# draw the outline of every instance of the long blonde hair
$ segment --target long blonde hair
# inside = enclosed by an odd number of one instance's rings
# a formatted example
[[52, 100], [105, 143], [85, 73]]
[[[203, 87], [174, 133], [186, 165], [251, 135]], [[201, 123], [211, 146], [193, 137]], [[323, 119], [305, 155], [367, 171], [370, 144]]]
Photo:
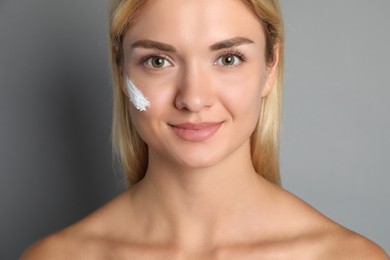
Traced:
[[[279, 129], [281, 112], [284, 60], [284, 34], [282, 16], [278, 0], [243, 0], [257, 16], [264, 30], [266, 39], [266, 60], [269, 65], [273, 64], [278, 54], [277, 76], [273, 87], [269, 94], [263, 98], [260, 118], [251, 137], [251, 154], [253, 166], [256, 172], [272, 183], [280, 185], [279, 164]], [[129, 102], [122, 90], [122, 81], [121, 69], [123, 57], [122, 47], [124, 34], [134, 21], [147, 0], [112, 0], [110, 9], [109, 24], [111, 49], [110, 53], [111, 59], [113, 86], [113, 139], [114, 149], [123, 167], [125, 173], [130, 184], [136, 183], [144, 177], [148, 164], [148, 148], [146, 144], [141, 138], [132, 124], [128, 108]]]

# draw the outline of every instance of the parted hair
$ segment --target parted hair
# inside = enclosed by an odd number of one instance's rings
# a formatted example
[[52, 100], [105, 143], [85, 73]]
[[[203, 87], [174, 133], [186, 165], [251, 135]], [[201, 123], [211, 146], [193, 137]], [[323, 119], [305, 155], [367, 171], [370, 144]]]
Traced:
[[[278, 56], [278, 63], [276, 69], [276, 79], [269, 94], [263, 97], [260, 116], [255, 129], [251, 136], [251, 155], [253, 166], [257, 173], [272, 183], [280, 185], [279, 162], [279, 129], [280, 125], [283, 84], [284, 62], [284, 32], [282, 16], [278, 0], [242, 0], [253, 12], [257, 16], [265, 34], [266, 44], [265, 52], [266, 62], [271, 66], [275, 61], [275, 57]], [[113, 93], [113, 118], [112, 133], [114, 154], [120, 161], [129, 184], [135, 184], [143, 178], [148, 166], [148, 146], [141, 138], [132, 124], [128, 107], [130, 102], [122, 90], [122, 78], [123, 46], [123, 39], [126, 32], [136, 20], [147, 0], [112, 0], [109, 15], [109, 32]]]

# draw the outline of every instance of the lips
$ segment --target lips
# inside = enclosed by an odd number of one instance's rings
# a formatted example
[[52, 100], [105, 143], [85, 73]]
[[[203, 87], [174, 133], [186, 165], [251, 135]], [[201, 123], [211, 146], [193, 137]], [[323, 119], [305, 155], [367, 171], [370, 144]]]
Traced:
[[174, 124], [170, 124], [171, 127], [174, 133], [180, 138], [185, 141], [194, 142], [200, 142], [205, 141], [213, 137], [222, 125], [222, 122], [209, 122], [195, 123], [191, 123], [185, 122], [187, 123]]

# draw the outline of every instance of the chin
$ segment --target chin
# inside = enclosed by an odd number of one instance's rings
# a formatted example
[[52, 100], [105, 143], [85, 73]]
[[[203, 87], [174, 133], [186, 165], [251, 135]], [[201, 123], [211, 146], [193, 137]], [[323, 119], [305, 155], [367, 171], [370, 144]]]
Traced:
[[184, 158], [182, 157], [177, 160], [180, 165], [185, 168], [196, 170], [197, 169], [203, 169], [211, 167], [219, 163], [219, 162], [223, 159], [216, 156], [212, 156], [209, 154], [195, 154], [191, 157], [190, 154], [185, 154], [188, 155]]

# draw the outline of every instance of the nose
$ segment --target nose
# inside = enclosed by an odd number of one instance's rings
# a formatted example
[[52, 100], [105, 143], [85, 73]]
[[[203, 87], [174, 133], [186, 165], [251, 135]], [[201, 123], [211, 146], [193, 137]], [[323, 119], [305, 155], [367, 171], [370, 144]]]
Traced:
[[184, 110], [191, 112], [199, 112], [203, 110], [212, 106], [215, 100], [215, 95], [214, 90], [211, 83], [211, 77], [210, 72], [207, 72], [198, 65], [192, 64], [191, 66], [187, 66], [183, 67], [180, 77], [178, 89], [175, 101], [175, 105], [177, 109]]

